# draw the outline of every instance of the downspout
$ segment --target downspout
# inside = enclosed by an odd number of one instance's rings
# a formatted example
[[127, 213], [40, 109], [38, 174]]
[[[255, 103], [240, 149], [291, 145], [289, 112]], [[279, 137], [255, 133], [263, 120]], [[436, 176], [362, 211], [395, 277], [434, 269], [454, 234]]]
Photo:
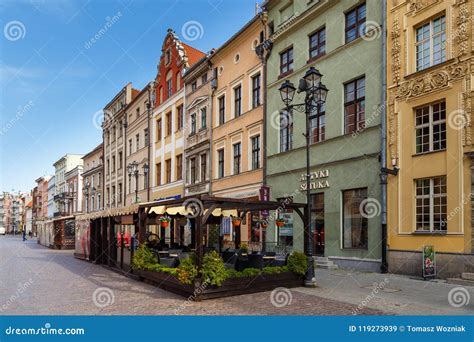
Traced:
[[151, 163], [151, 141], [152, 133], [150, 129], [151, 123], [151, 118], [152, 98], [151, 93], [154, 82], [153, 81], [148, 84], [148, 96], [147, 113], [148, 117], [147, 119], [148, 141], [148, 163], [147, 184], [147, 202], [151, 201], [150, 200], [150, 183]]
[[[212, 193], [213, 167], [213, 147], [212, 143], [213, 139], [212, 140], [213, 134], [213, 108], [214, 110], [213, 101], [215, 93], [215, 90], [212, 85], [212, 80], [210, 85], [211, 89], [210, 95], [209, 97], [210, 103], [209, 107], [210, 107], [209, 113], [210, 111], [210, 115], [209, 121], [210, 119], [209, 130], [209, 187], [208, 194], [211, 195]], [[214, 79], [213, 70], [213, 65], [211, 61], [210, 60], [211, 56], [210, 54], [208, 65], [209, 63], [209, 68]], [[217, 83], [217, 73], [215, 76]], [[211, 50], [211, 54], [213, 53]]]
[[[387, 28], [386, 1], [382, 1], [382, 79], [382, 96], [381, 103], [382, 101], [381, 122], [381, 168], [383, 169], [387, 167], [387, 155], [386, 157], [387, 149], [387, 130], [386, 118], [387, 96], [387, 77], [386, 73], [387, 57], [386, 45], [387, 37]], [[381, 273], [388, 273], [387, 250], [387, 184], [386, 180], [381, 183], [382, 201], [382, 230]]]

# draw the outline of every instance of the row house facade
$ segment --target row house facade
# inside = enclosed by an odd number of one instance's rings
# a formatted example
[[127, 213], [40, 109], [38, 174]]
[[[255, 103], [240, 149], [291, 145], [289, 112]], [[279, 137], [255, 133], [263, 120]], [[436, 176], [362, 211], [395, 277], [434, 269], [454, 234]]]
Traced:
[[37, 230], [36, 221], [45, 221], [48, 217], [48, 190], [49, 182], [52, 176], [42, 176], [35, 180], [37, 184], [33, 192], [34, 193], [33, 198], [33, 209], [34, 207], [33, 216], [34, 220], [33, 227], [33, 233], [36, 234]]
[[104, 171], [105, 202], [104, 207], [107, 208], [122, 207], [125, 203], [125, 187], [126, 177], [125, 156], [127, 152], [126, 135], [126, 131], [127, 123], [125, 113], [125, 108], [133, 99], [139, 91], [132, 88], [132, 84], [128, 83], [104, 108], [103, 135]]
[[[375, 0], [306, 1], [275, 0], [266, 2], [268, 41], [271, 51], [267, 64], [266, 153], [266, 179], [272, 199], [291, 197], [296, 202], [306, 203], [306, 161], [305, 114], [294, 110], [287, 112], [278, 90], [284, 81], [290, 81], [297, 87], [307, 71], [313, 66], [323, 75], [322, 80], [329, 90], [325, 105], [311, 113], [310, 126], [311, 227], [312, 249], [316, 255], [327, 258], [339, 266], [380, 272], [382, 264], [381, 205], [380, 165], [381, 145], [381, 115], [377, 108], [383, 108], [384, 66], [382, 62], [383, 40], [379, 33], [383, 30], [383, 2]], [[291, 249], [302, 251], [308, 246], [307, 235], [301, 221], [289, 210], [278, 214], [286, 221], [283, 227], [268, 226], [267, 240]], [[379, 215], [367, 214], [366, 209], [367, 204], [377, 206]], [[304, 94], [295, 94], [293, 104], [304, 103]], [[375, 32], [372, 36], [365, 36], [368, 27]]]
[[153, 164], [151, 166], [151, 171], [154, 176], [152, 182], [151, 199], [156, 200], [182, 197], [184, 192], [183, 169], [184, 139], [183, 135], [184, 119], [184, 86], [182, 75], [185, 70], [189, 68], [203, 57], [203, 53], [182, 42], [174, 32], [169, 29], [162, 45], [162, 52], [155, 81], [155, 90], [156, 98], [153, 112], [152, 127], [153, 136], [152, 151]]
[[[212, 157], [211, 175], [212, 179], [212, 194], [216, 196], [246, 199], [259, 199], [260, 193], [263, 183], [262, 152], [263, 122], [264, 117], [263, 104], [263, 65], [255, 50], [264, 40], [264, 26], [259, 16], [256, 16], [209, 57], [213, 72], [212, 111], [211, 121], [212, 131], [211, 149]], [[240, 240], [250, 246], [254, 243], [261, 244], [262, 238], [258, 216], [247, 214], [240, 228]], [[232, 232], [229, 236], [225, 236], [225, 240], [233, 240]]]
[[47, 193], [47, 214], [48, 212], [47, 218], [50, 219], [54, 217], [56, 212], [57, 212], [57, 205], [55, 201], [54, 202], [55, 190], [55, 180], [56, 178], [54, 174], [49, 180], [48, 182]]
[[83, 171], [82, 175], [83, 181], [83, 185], [82, 189], [83, 195], [82, 208], [83, 212], [88, 213], [101, 210], [103, 209], [103, 176], [104, 172], [103, 153], [103, 144], [100, 144], [91, 151], [84, 155], [83, 160]]
[[474, 271], [472, 215], [472, 205], [474, 158], [472, 136], [472, 105], [474, 90], [473, 26], [474, 2], [470, 0], [432, 1], [414, 1], [394, 0], [388, 2], [387, 11], [387, 72], [387, 93], [388, 109], [387, 113], [388, 159], [390, 167], [399, 169], [398, 175], [388, 177], [388, 242], [389, 268], [391, 272], [419, 275], [421, 256], [424, 246], [432, 246], [436, 254], [437, 271], [439, 276], [444, 278]]
[[65, 173], [66, 183], [66, 215], [74, 215], [78, 213], [82, 213], [83, 189], [83, 175], [82, 177], [83, 169], [83, 165], [78, 165], [69, 171]]
[[128, 105], [125, 110], [125, 114], [127, 118], [127, 152], [125, 158], [125, 164], [127, 175], [126, 198], [126, 205], [141, 202], [145, 202], [149, 201], [150, 195], [150, 152], [151, 154], [150, 145], [151, 143], [150, 126], [154, 97], [154, 85], [150, 81]]
[[211, 130], [212, 132], [211, 118], [212, 90], [211, 83], [212, 71], [208, 56], [206, 56], [199, 61], [189, 69], [188, 69], [183, 77], [185, 85], [185, 101], [186, 105], [185, 112], [185, 138], [184, 145], [185, 159], [184, 163], [185, 167], [185, 183], [184, 196], [190, 196], [205, 193], [210, 193], [210, 161], [211, 155], [210, 150]]
[[66, 174], [78, 166], [82, 166], [83, 161], [82, 159], [83, 155], [75, 154], [66, 154], [52, 165], [55, 167], [55, 193], [53, 198], [55, 203], [56, 209], [55, 216], [63, 216], [67, 215], [69, 202], [70, 202], [69, 195], [69, 189]]

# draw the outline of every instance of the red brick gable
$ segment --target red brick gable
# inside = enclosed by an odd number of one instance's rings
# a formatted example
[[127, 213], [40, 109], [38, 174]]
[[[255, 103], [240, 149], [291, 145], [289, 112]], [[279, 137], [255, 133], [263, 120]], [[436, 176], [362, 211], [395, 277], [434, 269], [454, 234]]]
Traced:
[[164, 40], [162, 48], [162, 52], [158, 66], [158, 72], [155, 80], [156, 84], [156, 96], [155, 107], [157, 107], [167, 100], [170, 97], [168, 93], [168, 80], [171, 80], [171, 96], [181, 89], [184, 85], [181, 75], [183, 70], [190, 67], [203, 57], [206, 55], [204, 53], [186, 44], [181, 42], [176, 34], [173, 30], [168, 29], [168, 32]]

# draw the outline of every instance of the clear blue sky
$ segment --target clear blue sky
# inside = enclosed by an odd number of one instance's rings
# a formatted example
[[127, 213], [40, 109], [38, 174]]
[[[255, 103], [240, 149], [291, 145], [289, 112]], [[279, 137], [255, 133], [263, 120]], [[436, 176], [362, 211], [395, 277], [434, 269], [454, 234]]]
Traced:
[[[128, 82], [140, 89], [155, 76], [162, 42], [168, 28], [173, 28], [183, 41], [205, 52], [223, 43], [255, 14], [255, 0], [65, 0], [0, 0], [0, 7], [0, 163], [0, 191], [29, 191], [34, 187], [36, 178], [45, 174], [54, 174], [53, 163], [66, 153], [87, 153], [101, 141], [101, 132], [94, 123], [95, 114]], [[183, 30], [187, 28], [187, 40], [183, 36]], [[96, 41], [91, 43], [93, 36], [99, 37]]]

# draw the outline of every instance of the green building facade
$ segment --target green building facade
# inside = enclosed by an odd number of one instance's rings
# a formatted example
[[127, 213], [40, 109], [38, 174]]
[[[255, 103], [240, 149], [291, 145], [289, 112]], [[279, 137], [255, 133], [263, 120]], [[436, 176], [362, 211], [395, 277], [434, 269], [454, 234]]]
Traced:
[[[264, 6], [268, 16], [268, 38], [273, 43], [267, 65], [266, 154], [266, 182], [270, 189], [270, 198], [275, 199], [291, 196], [295, 202], [306, 202], [305, 181], [306, 163], [305, 114], [297, 112], [286, 113], [278, 89], [285, 80], [289, 80], [297, 87], [300, 80], [312, 65], [323, 74], [322, 82], [330, 89], [323, 109], [312, 121], [312, 144], [310, 149], [311, 173], [313, 251], [318, 255], [327, 257], [341, 267], [375, 271], [380, 271], [382, 244], [381, 187], [380, 183], [381, 117], [384, 112], [383, 96], [382, 29], [383, 13], [382, 2], [377, 0], [310, 1], [270, 0]], [[304, 251], [304, 227], [296, 213], [286, 212], [279, 214], [286, 220], [284, 227], [268, 226], [266, 236], [267, 241], [289, 249]], [[303, 94], [296, 94], [293, 103], [303, 103]]]

